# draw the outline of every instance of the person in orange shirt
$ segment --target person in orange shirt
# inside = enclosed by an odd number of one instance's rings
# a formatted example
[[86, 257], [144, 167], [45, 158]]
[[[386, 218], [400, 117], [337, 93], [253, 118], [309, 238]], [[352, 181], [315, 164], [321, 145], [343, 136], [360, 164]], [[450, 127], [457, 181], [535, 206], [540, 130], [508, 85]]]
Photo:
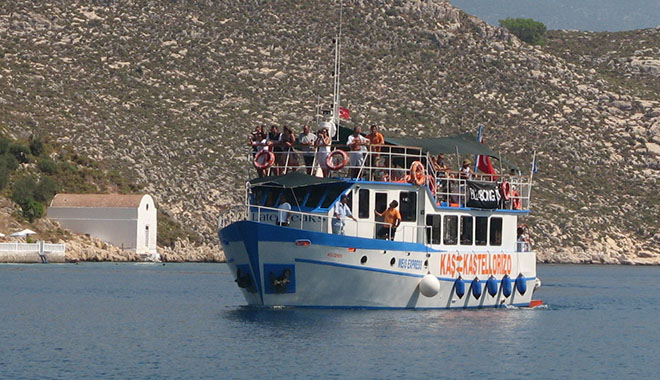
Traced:
[[394, 240], [396, 229], [399, 225], [402, 219], [399, 211], [395, 208], [399, 206], [397, 200], [393, 200], [388, 207], [384, 212], [380, 213], [376, 210], [374, 210], [376, 215], [384, 217], [384, 222], [385, 224], [381, 226], [377, 232], [377, 237], [385, 239]]
[[366, 138], [369, 139], [372, 153], [371, 154], [370, 167], [376, 167], [378, 159], [380, 155], [381, 147], [377, 146], [385, 143], [384, 137], [378, 130], [377, 125], [371, 125], [370, 130], [370, 134], [366, 135]]

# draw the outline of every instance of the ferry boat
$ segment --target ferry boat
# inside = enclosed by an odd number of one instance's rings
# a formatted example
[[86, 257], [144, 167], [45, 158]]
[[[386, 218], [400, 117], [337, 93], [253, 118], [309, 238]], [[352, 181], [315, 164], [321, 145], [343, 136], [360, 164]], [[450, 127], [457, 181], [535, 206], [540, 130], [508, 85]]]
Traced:
[[[532, 302], [533, 293], [540, 284], [536, 274], [536, 256], [520, 233], [519, 217], [528, 215], [533, 174], [524, 177], [515, 169], [506, 174], [475, 175], [460, 171], [460, 161], [454, 170], [434, 164], [433, 158], [440, 154], [494, 158], [504, 162], [499, 155], [470, 135], [425, 139], [385, 138], [384, 143], [353, 151], [345, 146], [351, 131], [340, 126], [341, 116], [348, 111], [340, 106], [340, 50], [342, 9], [340, 4], [339, 29], [335, 44], [334, 90], [332, 110], [317, 109], [317, 123], [332, 136], [332, 151], [323, 146], [311, 153], [287, 145], [277, 150], [270, 145], [257, 142], [252, 155], [260, 177], [246, 182], [245, 203], [227, 210], [220, 215], [218, 233], [228, 264], [248, 305], [338, 308], [467, 308], [538, 305], [540, 301]], [[401, 217], [396, 230], [380, 216], [394, 200]], [[342, 216], [347, 206], [352, 218]], [[304, 167], [300, 155], [308, 155]]]
[[[439, 170], [433, 159], [437, 154], [476, 155], [501, 159], [499, 155], [470, 135], [420, 140], [387, 137], [384, 145], [370, 146], [359, 166], [349, 166], [346, 151], [337, 143], [326, 161], [332, 169], [328, 178], [306, 174], [306, 167], [290, 165], [292, 152], [282, 152], [288, 159], [269, 159], [261, 167], [263, 176], [246, 182], [245, 202], [224, 212], [219, 219], [219, 238], [235, 280], [249, 305], [342, 308], [426, 309], [431, 308], [476, 308], [509, 306], [530, 306], [534, 292], [540, 284], [536, 272], [536, 257], [528, 243], [519, 238], [519, 218], [528, 215], [533, 175], [523, 176], [515, 169], [506, 174], [468, 174], [455, 170]], [[397, 200], [401, 218], [395, 233], [378, 234], [382, 227], [391, 228], [380, 216], [393, 200]], [[347, 217], [340, 221], [335, 212], [341, 201], [347, 205], [355, 219]], [[311, 172], [316, 173], [320, 165], [315, 160]]]

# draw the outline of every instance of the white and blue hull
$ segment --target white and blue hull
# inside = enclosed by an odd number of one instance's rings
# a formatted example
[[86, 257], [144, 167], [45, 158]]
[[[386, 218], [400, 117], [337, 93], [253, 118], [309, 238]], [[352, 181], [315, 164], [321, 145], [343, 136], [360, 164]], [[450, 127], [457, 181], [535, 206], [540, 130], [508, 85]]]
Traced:
[[[249, 221], [235, 222], [218, 232], [230, 268], [248, 304], [258, 306], [283, 306], [337, 308], [462, 308], [495, 307], [505, 305], [529, 306], [536, 282], [535, 255], [531, 252], [442, 252], [421, 244], [343, 236], [302, 230]], [[438, 280], [439, 290], [432, 296], [425, 296], [420, 291], [420, 281], [429, 273]], [[464, 280], [464, 295], [455, 283], [459, 276]], [[502, 285], [506, 273], [513, 286]], [[487, 280], [492, 277], [490, 287], [493, 296], [488, 291]]]

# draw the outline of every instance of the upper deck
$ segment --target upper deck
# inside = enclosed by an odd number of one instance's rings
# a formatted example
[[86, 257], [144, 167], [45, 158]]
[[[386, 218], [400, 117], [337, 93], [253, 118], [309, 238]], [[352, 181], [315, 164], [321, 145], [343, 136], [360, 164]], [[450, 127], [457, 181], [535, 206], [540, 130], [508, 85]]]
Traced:
[[[430, 152], [425, 152], [422, 148], [413, 146], [372, 145], [365, 151], [350, 151], [347, 146], [335, 145], [331, 153], [319, 152], [318, 148], [311, 151], [302, 150], [294, 145], [286, 151], [278, 151], [268, 152], [274, 156], [273, 163], [263, 170], [257, 169], [261, 176], [275, 176], [297, 171], [317, 176], [323, 176], [359, 182], [389, 183], [393, 185], [406, 183], [427, 187], [433, 196], [437, 207], [464, 207], [524, 211], [530, 211], [532, 176], [524, 176], [513, 173], [503, 174], [464, 173], [459, 170], [460, 164], [454, 169], [447, 166], [439, 167]], [[329, 169], [326, 163], [329, 163], [337, 169]], [[359, 160], [353, 157], [360, 155]]]
[[[245, 204], [224, 214], [220, 220], [220, 228], [240, 218], [274, 225], [283, 211], [279, 208], [284, 202], [285, 193], [291, 206], [289, 228], [332, 233], [333, 208], [343, 194], [349, 195], [348, 205], [357, 221], [347, 220], [345, 235], [374, 239], [379, 238], [378, 231], [385, 224], [375, 211], [382, 212], [393, 199], [398, 201], [402, 219], [394, 240], [424, 244], [435, 249], [474, 252], [497, 252], [521, 250], [516, 244], [517, 215], [528, 213], [530, 205], [531, 177], [511, 174], [507, 175], [469, 174], [436, 165], [430, 153], [419, 147], [409, 146], [377, 145], [361, 152], [362, 160], [350, 162], [350, 152], [335, 154], [327, 161], [337, 169], [325, 171], [321, 160], [327, 155], [322, 152], [299, 149], [295, 146], [284, 152], [271, 152], [275, 157], [271, 166], [261, 170], [262, 177], [249, 181], [246, 187]], [[335, 146], [333, 152], [343, 147]]]

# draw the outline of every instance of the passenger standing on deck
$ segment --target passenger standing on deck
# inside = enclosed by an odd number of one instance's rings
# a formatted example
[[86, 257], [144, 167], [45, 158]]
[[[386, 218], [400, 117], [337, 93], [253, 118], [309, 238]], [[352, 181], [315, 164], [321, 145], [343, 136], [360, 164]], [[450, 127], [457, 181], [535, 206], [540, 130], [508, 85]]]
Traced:
[[266, 134], [264, 131], [264, 127], [260, 125], [260, 126], [255, 127], [255, 129], [251, 134], [249, 138], [249, 142], [252, 147], [253, 155], [253, 159], [257, 153], [263, 149], [263, 143], [266, 138]]
[[351, 211], [348, 205], [348, 196], [345, 194], [341, 196], [340, 201], [335, 204], [333, 213], [334, 217], [332, 223], [332, 230], [333, 234], [344, 235], [345, 220], [347, 216], [357, 222], [357, 219], [353, 216]]
[[362, 165], [364, 161], [364, 153], [366, 153], [367, 149], [366, 147], [369, 145], [369, 140], [361, 135], [361, 127], [354, 127], [354, 133], [348, 137], [346, 145], [348, 145], [351, 151], [350, 154], [350, 163], [349, 178], [357, 178], [359, 172]]
[[281, 169], [283, 161], [282, 147], [280, 146], [281, 134], [278, 126], [272, 124], [270, 131], [267, 136], [267, 143], [271, 150], [275, 156], [275, 174], [277, 175], [281, 174]]
[[286, 169], [282, 174], [288, 173], [291, 169], [298, 166], [298, 162], [293, 146], [295, 143], [295, 136], [293, 131], [288, 127], [284, 126], [280, 141], [282, 147], [283, 153], [283, 163]]
[[371, 133], [365, 137], [370, 140], [371, 154], [370, 165], [372, 168], [377, 166], [377, 163], [380, 156], [381, 147], [379, 146], [385, 143], [384, 137], [378, 130], [377, 125], [373, 125], [369, 128]]
[[398, 207], [398, 202], [394, 199], [390, 204], [388, 208], [381, 213], [374, 209], [376, 215], [384, 217], [384, 222], [385, 224], [381, 226], [377, 232], [377, 237], [385, 239], [394, 240], [396, 229], [399, 225], [402, 219], [399, 210], [395, 209]]
[[331, 139], [327, 128], [323, 128], [319, 133], [315, 142], [315, 145], [317, 149], [317, 160], [321, 168], [323, 173], [323, 177], [328, 177], [329, 171], [326, 162], [327, 157], [330, 151]]
[[[268, 150], [267, 141], [267, 135], [264, 130], [264, 126], [262, 125], [256, 127], [252, 133], [249, 139], [253, 152], [253, 158], [256, 159], [256, 155], [263, 150]], [[257, 172], [259, 177], [264, 177], [266, 174], [266, 170], [257, 168]]]
[[281, 198], [280, 204], [278, 208], [279, 209], [278, 213], [277, 224], [280, 226], [289, 226], [290, 220], [290, 213], [288, 212], [292, 209], [291, 205], [288, 201], [288, 197], [284, 193]]
[[469, 159], [465, 159], [462, 166], [459, 171], [460, 173], [460, 177], [463, 179], [472, 179], [474, 173], [470, 166], [471, 166], [471, 162]]
[[298, 143], [302, 146], [303, 154], [303, 158], [305, 163], [306, 169], [307, 174], [311, 175], [314, 161], [315, 153], [315, 149], [314, 147], [317, 136], [313, 133], [311, 133], [309, 125], [304, 125], [303, 132], [298, 135]]

